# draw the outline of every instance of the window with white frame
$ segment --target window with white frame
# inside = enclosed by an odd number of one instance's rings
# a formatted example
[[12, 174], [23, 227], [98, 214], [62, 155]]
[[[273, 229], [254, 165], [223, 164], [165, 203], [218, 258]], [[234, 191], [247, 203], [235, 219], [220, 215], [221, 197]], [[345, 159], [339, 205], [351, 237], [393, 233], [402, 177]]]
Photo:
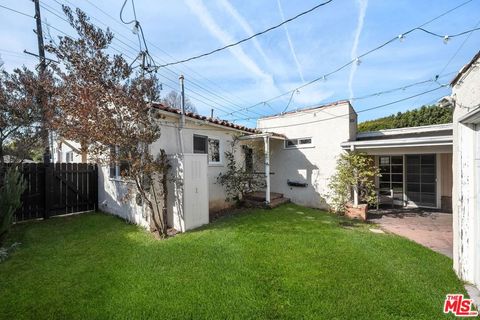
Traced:
[[293, 148], [297, 148], [306, 147], [312, 146], [312, 138], [310, 137], [307, 137], [303, 138], [291, 139], [285, 140], [285, 148], [289, 149]]
[[121, 148], [117, 146], [111, 146], [110, 149], [110, 178], [114, 178], [116, 179], [120, 178], [123, 174], [127, 173], [130, 168], [130, 165], [128, 159], [128, 150]]
[[217, 164], [221, 162], [220, 144], [220, 140], [219, 139], [209, 138], [208, 141], [208, 159], [209, 163]]
[[65, 157], [65, 162], [68, 163], [72, 163], [73, 161], [74, 156], [74, 152], [72, 151], [68, 151], [70, 152], [66, 152]]
[[219, 139], [200, 135], [193, 135], [193, 149], [194, 153], [208, 154], [208, 160], [209, 164], [221, 164], [221, 148]]

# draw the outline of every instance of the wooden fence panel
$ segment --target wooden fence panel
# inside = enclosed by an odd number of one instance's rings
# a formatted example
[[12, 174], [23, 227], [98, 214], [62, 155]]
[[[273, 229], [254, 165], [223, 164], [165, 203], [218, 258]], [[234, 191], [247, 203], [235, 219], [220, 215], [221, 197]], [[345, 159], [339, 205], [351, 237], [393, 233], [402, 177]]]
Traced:
[[22, 172], [27, 187], [21, 198], [22, 205], [15, 214], [14, 221], [20, 221], [43, 218], [70, 213], [89, 211], [95, 211], [98, 207], [98, 169], [96, 165], [88, 164], [57, 164], [52, 164], [46, 167], [43, 163], [26, 163], [20, 165], [19, 168]]

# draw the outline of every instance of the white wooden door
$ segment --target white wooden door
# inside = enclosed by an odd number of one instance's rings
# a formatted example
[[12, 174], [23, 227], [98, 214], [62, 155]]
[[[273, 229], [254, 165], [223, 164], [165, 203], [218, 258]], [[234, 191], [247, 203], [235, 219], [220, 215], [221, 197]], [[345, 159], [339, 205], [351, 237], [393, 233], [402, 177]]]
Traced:
[[195, 228], [208, 223], [209, 221], [209, 206], [208, 183], [208, 175], [207, 154], [184, 154], [184, 162], [185, 174], [184, 179], [184, 188], [185, 196], [184, 200], [185, 220], [185, 229], [187, 230]]

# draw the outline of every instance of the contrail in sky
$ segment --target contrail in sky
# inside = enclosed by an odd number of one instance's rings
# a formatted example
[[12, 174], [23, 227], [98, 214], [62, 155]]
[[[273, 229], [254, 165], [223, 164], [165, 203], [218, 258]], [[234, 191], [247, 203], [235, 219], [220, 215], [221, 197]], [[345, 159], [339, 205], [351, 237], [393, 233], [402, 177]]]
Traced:
[[[359, 12], [357, 26], [355, 30], [354, 36], [354, 40], [351, 51], [351, 60], [357, 58], [358, 54], [357, 52], [359, 41], [360, 36], [363, 28], [366, 11], [368, 3], [368, 0], [358, 0], [359, 6]], [[353, 89], [353, 81], [357, 68], [357, 63], [353, 63], [351, 67], [348, 84], [350, 100], [354, 97]]]

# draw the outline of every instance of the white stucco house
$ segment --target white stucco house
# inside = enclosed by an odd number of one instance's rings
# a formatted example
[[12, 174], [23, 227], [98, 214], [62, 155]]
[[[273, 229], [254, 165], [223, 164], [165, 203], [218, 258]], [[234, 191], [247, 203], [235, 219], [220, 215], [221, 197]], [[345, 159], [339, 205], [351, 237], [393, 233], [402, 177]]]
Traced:
[[453, 120], [453, 170], [454, 176], [453, 197], [454, 268], [461, 279], [474, 284], [480, 289], [480, 152], [480, 52], [478, 52], [472, 60], [466, 65], [461, 70], [451, 83], [452, 89], [452, 99], [455, 106]]
[[[265, 180], [264, 201], [268, 204], [279, 200], [270, 196], [286, 198], [297, 204], [318, 208], [328, 209], [328, 181], [335, 168], [337, 156], [343, 151], [341, 143], [356, 138], [357, 116], [349, 101], [341, 101], [327, 105], [260, 119], [255, 130], [228, 122], [191, 113], [186, 114], [184, 127], [180, 111], [157, 104], [154, 108], [163, 116], [160, 121], [161, 131], [161, 138], [150, 146], [150, 152], [156, 154], [162, 149], [166, 151], [173, 165], [172, 171], [180, 181], [169, 185], [169, 200], [167, 205], [171, 225], [182, 231], [208, 222], [208, 213], [224, 209], [232, 204], [227, 202], [224, 189], [216, 180], [219, 174], [226, 171], [225, 151], [230, 148], [233, 140], [239, 138], [235, 153], [238, 163], [248, 166]], [[143, 207], [139, 205], [133, 200], [126, 202], [122, 199], [129, 185], [119, 176], [121, 163], [116, 166], [99, 170], [99, 203], [102, 210], [118, 215], [137, 224], [147, 227], [150, 223]], [[261, 152], [252, 152], [253, 148]], [[190, 224], [191, 219], [196, 221]], [[192, 213], [188, 213], [189, 207]]]
[[80, 150], [81, 148], [80, 143], [70, 140], [60, 138], [52, 144], [52, 148], [51, 152], [52, 156], [52, 163], [80, 163], [85, 162], [82, 159], [82, 155]]
[[[357, 133], [357, 114], [348, 101], [339, 101], [331, 104], [260, 118], [255, 129], [239, 126], [228, 122], [188, 113], [185, 118], [185, 124], [182, 129], [180, 111], [156, 104], [156, 109], [161, 115], [161, 138], [150, 146], [150, 151], [155, 154], [164, 149], [174, 164], [172, 172], [181, 172], [180, 182], [170, 186], [168, 209], [172, 226], [183, 231], [208, 222], [208, 214], [229, 207], [223, 187], [216, 182], [218, 175], [226, 170], [224, 155], [234, 138], [240, 139], [236, 151], [237, 163], [248, 165], [265, 180], [264, 194], [259, 198], [269, 204], [282, 199], [288, 199], [294, 203], [310, 207], [328, 209], [329, 190], [328, 185], [330, 177], [334, 174], [338, 156], [343, 152], [358, 150], [372, 155], [383, 174], [376, 182], [379, 193], [392, 200], [392, 204], [407, 207], [424, 207], [452, 211], [452, 150], [453, 140], [451, 124]], [[149, 222], [143, 208], [131, 200], [128, 204], [121, 200], [128, 185], [118, 176], [121, 171], [120, 166], [100, 169], [99, 201], [101, 209], [118, 215], [143, 226], [148, 226]], [[182, 208], [182, 215], [188, 216], [189, 203], [192, 203], [190, 218], [199, 221], [190, 225], [187, 218], [173, 224], [173, 217], [179, 215], [178, 208]], [[251, 153], [252, 148], [261, 152]], [[197, 208], [203, 208], [201, 214]], [[183, 204], [178, 203], [180, 198]]]

